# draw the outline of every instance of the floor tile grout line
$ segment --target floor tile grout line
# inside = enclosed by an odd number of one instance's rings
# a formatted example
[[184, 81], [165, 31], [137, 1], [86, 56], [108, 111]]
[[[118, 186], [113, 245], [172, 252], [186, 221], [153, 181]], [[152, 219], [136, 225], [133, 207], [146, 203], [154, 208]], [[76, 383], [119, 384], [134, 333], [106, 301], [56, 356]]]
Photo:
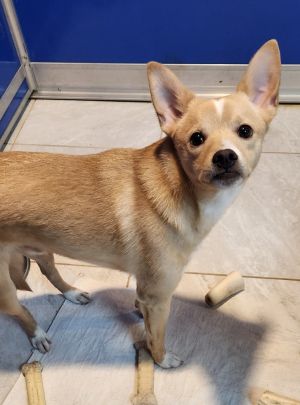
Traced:
[[[61, 304], [58, 308], [55, 314], [46, 330], [46, 332], [47, 334], [51, 327], [58, 315], [63, 306], [67, 300], [64, 298], [63, 294], [56, 294], [62, 296], [63, 300]], [[33, 356], [36, 349], [34, 349], [31, 353], [26, 362], [28, 362], [31, 357]], [[48, 353], [41, 353], [42, 355], [43, 356]]]
[[30, 100], [29, 104], [23, 114], [16, 128], [14, 129], [18, 131], [14, 140], [11, 144], [12, 145], [10, 149], [11, 150], [14, 146], [16, 143], [17, 138], [19, 137], [20, 133], [24, 126], [30, 114], [35, 103], [35, 100]]
[[[57, 310], [48, 327], [46, 330], [46, 332], [48, 332], [53, 323], [61, 309], [67, 299], [64, 298], [61, 304]], [[11, 388], [5, 397], [2, 403], [4, 403], [9, 395], [16, 385], [22, 374], [21, 370], [19, 368], [19, 376], [15, 383]], [[23, 364], [28, 363], [31, 358], [34, 354], [36, 350], [37, 349], [32, 350], [32, 348], [29, 356]], [[41, 358], [48, 353], [41, 353], [42, 357]]]
[[[23, 375], [20, 369], [18, 369], [19, 373], [17, 380], [15, 382], [11, 388], [7, 393], [3, 399], [1, 403], [2, 404], [4, 404], [6, 402], [7, 398], [11, 392], [15, 387], [19, 380], [22, 375]], [[32, 355], [32, 351], [31, 354], [29, 358], [24, 362], [24, 364], [28, 362], [28, 361]]]
[[300, 151], [298, 152], [294, 152], [278, 151], [263, 151], [262, 154], [276, 154], [291, 155], [300, 155]]
[[[16, 143], [16, 141], [23, 126], [22, 126], [18, 134], [13, 143], [7, 143], [7, 146], [11, 145], [11, 147], [16, 146], [20, 146], [20, 147], [24, 146], [33, 147], [49, 147], [60, 148], [81, 149], [97, 149], [100, 151], [99, 152], [107, 150], [107, 148], [102, 146], [95, 145], [95, 146], [83, 145], [79, 145], [57, 144], [45, 144], [23, 143]], [[277, 151], [262, 151], [262, 154], [273, 154], [294, 155], [300, 155], [300, 150], [299, 152]], [[25, 121], [23, 124], [24, 125]], [[158, 138], [161, 139], [163, 138]]]
[[[300, 282], [300, 278], [278, 277], [274, 276], [242, 275], [244, 278], [255, 279], [277, 280], [282, 281], [293, 281]], [[85, 267], [92, 267], [101, 268], [101, 266], [97, 266], [92, 264], [70, 263], [56, 262], [56, 265], [70, 266]], [[197, 275], [201, 275], [220, 276], [224, 277], [229, 273], [218, 273], [200, 272], [196, 272], [188, 271], [183, 274], [189, 275], [188, 274]], [[111, 272], [115, 270], [119, 271], [121, 270], [115, 269], [111, 269]], [[131, 275], [129, 275], [130, 279]]]
[[79, 267], [97, 267], [95, 268], [100, 267], [101, 269], [101, 266], [97, 266], [93, 264], [77, 263], [71, 263], [57, 262], [56, 260], [55, 264], [58, 265], [70, 266]]
[[[93, 264], [85, 263], [67, 263], [63, 262], [55, 261], [55, 265], [71, 266], [80, 267], [94, 267], [98, 268], [102, 266], [97, 266]], [[31, 259], [33, 263], [38, 263], [35, 260]]]
[[[279, 277], [273, 276], [275, 277], [268, 276], [264, 276], [246, 275], [242, 275], [243, 278], [254, 279], [276, 280], [281, 281], [291, 281], [300, 282], [300, 278], [295, 278]], [[192, 272], [188, 271], [183, 274], [187, 275], [191, 274], [192, 275], [197, 275], [204, 276], [202, 275], [217, 276], [222, 276], [224, 277], [228, 275], [230, 273], [215, 273], [203, 272], [205, 273], [199, 272]]]
[[70, 148], [74, 148], [93, 149], [97, 149], [106, 150], [104, 146], [99, 146], [77, 145], [59, 144], [41, 144], [23, 143], [16, 143], [18, 144], [13, 144], [13, 146], [26, 146], [45, 147], [58, 147], [63, 148], [61, 147]]
[[56, 312], [49, 325], [46, 331], [47, 333], [55, 320], [58, 314], [62, 308], [65, 302], [66, 302], [66, 298], [64, 298], [63, 294], [59, 294], [57, 295], [61, 295], [63, 299], [62, 303], [61, 304]]

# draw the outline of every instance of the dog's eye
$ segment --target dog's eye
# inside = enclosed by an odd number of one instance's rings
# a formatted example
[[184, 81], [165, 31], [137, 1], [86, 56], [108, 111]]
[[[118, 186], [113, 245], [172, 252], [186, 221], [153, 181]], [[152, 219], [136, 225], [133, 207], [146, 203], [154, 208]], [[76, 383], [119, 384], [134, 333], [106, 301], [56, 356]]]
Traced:
[[205, 135], [201, 132], [196, 132], [191, 135], [190, 140], [191, 145], [195, 146], [195, 147], [199, 146], [205, 142]]
[[253, 131], [252, 127], [246, 124], [244, 124], [240, 126], [237, 131], [238, 135], [242, 138], [249, 138], [253, 135]]

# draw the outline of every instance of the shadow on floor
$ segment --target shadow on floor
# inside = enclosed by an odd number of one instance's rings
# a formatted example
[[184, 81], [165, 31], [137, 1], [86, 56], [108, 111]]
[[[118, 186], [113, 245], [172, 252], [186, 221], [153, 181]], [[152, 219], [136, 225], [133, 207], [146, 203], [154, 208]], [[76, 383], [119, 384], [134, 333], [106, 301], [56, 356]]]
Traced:
[[[206, 307], [205, 303], [175, 296], [173, 300], [166, 342], [168, 348], [185, 360], [185, 367], [196, 367], [208, 377], [213, 385], [219, 405], [232, 404], [242, 404], [248, 377], [256, 350], [263, 340], [266, 329], [266, 325], [245, 322], [223, 313]], [[117, 367], [125, 363], [135, 363], [135, 354], [132, 344], [143, 336], [143, 323], [134, 309], [135, 291], [128, 289], [109, 289], [94, 293], [92, 302], [87, 306], [78, 306], [65, 301], [50, 329], [50, 334], [53, 344], [51, 352], [45, 355], [36, 354], [34, 358], [39, 358], [48, 367], [52, 365], [86, 363], [96, 366], [104, 366]], [[24, 351], [28, 354], [29, 344], [21, 330], [7, 317], [1, 316], [0, 353], [0, 371], [12, 371], [16, 369], [16, 361], [25, 362]], [[23, 300], [23, 302], [43, 325], [43, 308], [47, 302], [44, 296]], [[159, 373], [176, 373], [176, 370], [158, 370]], [[52, 302], [61, 297], [45, 296]], [[200, 378], [199, 389], [202, 383]]]

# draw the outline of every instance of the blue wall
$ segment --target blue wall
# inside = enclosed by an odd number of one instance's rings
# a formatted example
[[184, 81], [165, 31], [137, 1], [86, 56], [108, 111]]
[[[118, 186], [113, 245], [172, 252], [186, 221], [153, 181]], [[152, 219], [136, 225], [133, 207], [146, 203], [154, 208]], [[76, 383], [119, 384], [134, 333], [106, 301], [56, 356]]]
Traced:
[[9, 30], [1, 3], [0, 4], [0, 97], [1, 97], [20, 66], [20, 64]]
[[[0, 97], [2, 96], [11, 82], [20, 66], [20, 62], [12, 39], [1, 3], [0, 4]], [[0, 119], [0, 139], [10, 122], [28, 89], [26, 81], [25, 79], [17, 91], [13, 99], [4, 113], [4, 114]]]
[[28, 90], [28, 86], [26, 82], [26, 80], [24, 80], [6, 111], [2, 118], [0, 120], [0, 139], [9, 124], [21, 102], [25, 95]]
[[58, 0], [14, 0], [30, 55], [31, 60], [46, 62], [109, 62], [142, 63], [153, 59], [166, 63], [247, 63], [254, 51], [265, 41], [273, 37], [278, 39], [282, 52], [283, 63], [292, 64], [300, 64], [300, 0], [184, 0]]

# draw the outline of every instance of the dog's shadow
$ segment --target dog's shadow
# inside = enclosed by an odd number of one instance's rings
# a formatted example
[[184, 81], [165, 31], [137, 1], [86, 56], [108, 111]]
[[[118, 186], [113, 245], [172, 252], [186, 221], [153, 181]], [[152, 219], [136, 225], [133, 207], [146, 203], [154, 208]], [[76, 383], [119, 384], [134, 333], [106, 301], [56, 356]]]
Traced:
[[[167, 335], [167, 347], [185, 360], [186, 367], [196, 367], [200, 372], [208, 377], [214, 387], [218, 404], [243, 404], [244, 393], [256, 350], [263, 340], [267, 327], [263, 324], [246, 322], [226, 314], [221, 311], [208, 308], [203, 301], [194, 301], [174, 295]], [[143, 321], [138, 315], [134, 307], [135, 291], [128, 289], [109, 289], [94, 293], [92, 302], [86, 306], [78, 306], [65, 301], [50, 329], [50, 336], [53, 341], [52, 351], [42, 357], [39, 353], [35, 353], [34, 358], [39, 359], [48, 367], [60, 364], [88, 363], [97, 366], [117, 367], [121, 364], [133, 362], [134, 356], [133, 343], [143, 337]], [[16, 366], [11, 358], [18, 359], [18, 351], [25, 344], [20, 344], [20, 340], [27, 340], [20, 331], [10, 338], [9, 326], [16, 331], [17, 327], [12, 326], [10, 319], [1, 317], [1, 324], [8, 322], [7, 328], [0, 333], [1, 352], [0, 357], [0, 370], [13, 370]], [[39, 302], [46, 297], [42, 296], [22, 301], [43, 324], [42, 313]], [[156, 370], [160, 373], [177, 373], [176, 369], [168, 371]], [[61, 299], [61, 297], [45, 296], [53, 300]], [[204, 382], [199, 379], [199, 391]], [[11, 342], [6, 346], [7, 338]]]

